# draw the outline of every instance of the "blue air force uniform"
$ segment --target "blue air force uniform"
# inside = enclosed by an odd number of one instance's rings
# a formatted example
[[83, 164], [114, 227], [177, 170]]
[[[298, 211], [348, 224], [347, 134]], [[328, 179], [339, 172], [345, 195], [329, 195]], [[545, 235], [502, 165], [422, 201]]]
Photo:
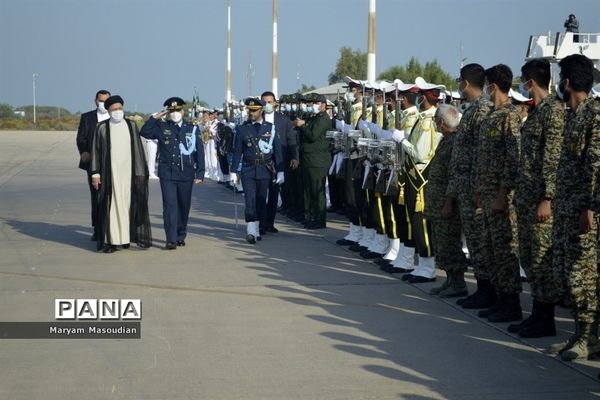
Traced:
[[[187, 231], [187, 225], [191, 202], [192, 191], [194, 179], [203, 179], [205, 171], [204, 147], [198, 127], [182, 119], [177, 124], [172, 120], [164, 121], [151, 117], [142, 127], [140, 133], [145, 138], [158, 140], [159, 163], [158, 170], [162, 194], [164, 227], [166, 234], [167, 249], [174, 249], [176, 245], [183, 246]], [[184, 101], [180, 98], [170, 98], [164, 104], [170, 111], [181, 112]]]
[[[268, 188], [277, 173], [283, 174], [284, 166], [280, 141], [271, 123], [267, 122], [263, 118], [260, 123], [249, 120], [245, 121], [242, 125], [237, 127], [232, 164], [232, 170], [236, 170], [241, 161], [241, 180], [244, 192], [245, 202], [245, 220], [248, 224], [248, 241], [253, 243], [249, 236], [259, 237], [258, 228], [258, 222], [266, 216], [266, 204]], [[264, 104], [260, 99], [247, 99], [246, 104], [251, 111], [261, 109]]]

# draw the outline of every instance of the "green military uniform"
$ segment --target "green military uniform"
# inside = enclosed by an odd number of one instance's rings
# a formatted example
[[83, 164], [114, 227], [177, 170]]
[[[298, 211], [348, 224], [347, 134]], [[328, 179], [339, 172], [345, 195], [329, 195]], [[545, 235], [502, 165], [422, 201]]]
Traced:
[[[504, 322], [521, 318], [520, 305], [518, 297], [521, 290], [516, 229], [516, 217], [512, 200], [518, 172], [521, 119], [516, 107], [508, 101], [499, 107], [492, 107], [491, 112], [483, 119], [479, 132], [476, 166], [475, 191], [479, 196], [481, 207], [477, 211], [483, 216], [483, 225], [481, 245], [482, 262], [486, 262], [491, 266], [492, 282], [501, 296], [499, 301], [504, 302], [503, 314], [509, 309], [510, 315], [506, 314], [499, 318], [501, 313], [487, 315], [490, 322]], [[506, 189], [505, 208], [500, 214], [491, 209], [493, 201], [497, 198], [500, 188]]]
[[566, 115], [563, 141], [557, 174], [553, 232], [553, 266], [559, 289], [559, 294], [565, 302], [569, 302], [576, 319], [576, 332], [567, 347], [579, 348], [576, 352], [570, 351], [563, 352], [563, 358], [572, 359], [587, 354], [579, 342], [585, 339], [584, 347], [597, 341], [598, 283], [597, 256], [597, 223], [593, 224], [592, 229], [586, 233], [579, 233], [579, 219], [582, 211], [588, 209], [600, 212], [599, 190], [597, 180], [600, 169], [600, 100], [590, 96], [574, 110], [568, 111]]
[[531, 288], [533, 298], [544, 303], [554, 303], [556, 299], [556, 286], [553, 279], [551, 242], [553, 217], [544, 222], [536, 222], [538, 204], [545, 199], [553, 200], [555, 192], [555, 184], [564, 124], [564, 105], [553, 96], [548, 96], [537, 106], [531, 110], [521, 132], [521, 148], [520, 171], [515, 194], [519, 239], [519, 251], [521, 267], [526, 271]]
[[428, 182], [425, 188], [425, 197], [427, 201], [425, 205], [424, 215], [432, 223], [432, 242], [434, 249], [435, 261], [438, 267], [446, 271], [449, 276], [453, 273], [466, 271], [466, 259], [462, 248], [460, 216], [456, 214], [447, 219], [442, 217], [441, 212], [445, 203], [448, 183], [449, 167], [452, 151], [456, 137], [456, 132], [442, 138], [438, 145], [434, 158], [430, 161]]
[[307, 121], [305, 125], [300, 128], [300, 138], [301, 144], [300, 161], [304, 190], [304, 200], [306, 217], [307, 221], [319, 223], [324, 225], [326, 221], [326, 212], [325, 181], [331, 161], [331, 157], [329, 151], [330, 140], [326, 138], [326, 132], [331, 128], [331, 120], [324, 110]]
[[472, 201], [475, 176], [475, 164], [478, 141], [479, 129], [482, 121], [489, 112], [491, 103], [481, 95], [471, 103], [470, 107], [464, 112], [455, 134], [454, 145], [449, 167], [448, 195], [456, 196], [458, 209], [474, 273], [478, 281], [491, 281], [491, 273], [487, 264], [482, 261], [478, 251], [480, 247], [479, 243], [481, 239], [481, 214], [475, 215]]

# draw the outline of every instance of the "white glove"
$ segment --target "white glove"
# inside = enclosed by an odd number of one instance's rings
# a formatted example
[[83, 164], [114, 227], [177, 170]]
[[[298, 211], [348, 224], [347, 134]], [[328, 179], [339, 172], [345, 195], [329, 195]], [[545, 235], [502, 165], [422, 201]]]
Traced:
[[237, 185], [239, 178], [237, 174], [235, 173], [230, 173], [230, 181], [233, 185]]
[[277, 172], [276, 182], [275, 183], [279, 185], [283, 184], [285, 180], [283, 172]]
[[336, 126], [336, 129], [340, 131], [343, 131], [345, 124], [345, 122], [340, 120], [336, 120], [335, 122]]
[[393, 129], [392, 138], [395, 142], [400, 143], [405, 139], [405, 132], [402, 130]]

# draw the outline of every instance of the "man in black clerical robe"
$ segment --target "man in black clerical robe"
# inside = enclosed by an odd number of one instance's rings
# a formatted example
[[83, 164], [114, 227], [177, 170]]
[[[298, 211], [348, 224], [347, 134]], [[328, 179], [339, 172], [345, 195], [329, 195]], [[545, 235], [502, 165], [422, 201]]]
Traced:
[[[110, 243], [111, 233], [111, 202], [113, 198], [113, 174], [111, 160], [111, 140], [111, 124], [114, 128], [115, 119], [111, 105], [116, 104], [114, 108], [118, 108], [120, 103], [120, 120], [122, 120], [122, 110], [123, 100], [118, 96], [112, 96], [104, 102], [111, 115], [111, 119], [99, 123], [94, 134], [91, 148], [90, 167], [89, 171], [94, 185], [98, 192], [97, 226], [98, 224], [97, 249], [109, 253], [115, 252], [116, 247], [114, 243]], [[152, 243], [151, 228], [148, 209], [148, 179], [149, 175], [144, 150], [136, 124], [129, 120], [125, 119], [129, 134], [131, 159], [129, 222], [129, 232], [130, 242], [135, 242], [140, 248], [148, 248]], [[125, 248], [129, 248], [129, 243], [119, 243]]]

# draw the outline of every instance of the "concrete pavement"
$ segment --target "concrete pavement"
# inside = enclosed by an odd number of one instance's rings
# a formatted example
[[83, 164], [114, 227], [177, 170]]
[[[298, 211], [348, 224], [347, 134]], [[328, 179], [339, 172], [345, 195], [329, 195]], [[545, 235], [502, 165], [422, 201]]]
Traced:
[[[506, 324], [491, 325], [448, 302], [427, 295], [430, 285], [412, 286], [379, 271], [377, 266], [334, 244], [347, 225], [339, 216], [324, 231], [306, 232], [294, 223], [281, 218], [276, 222], [281, 233], [268, 235], [254, 247], [244, 241], [243, 198], [238, 194], [240, 225], [235, 228], [233, 193], [210, 181], [195, 189], [186, 248], [165, 252], [159, 181], [150, 181], [150, 209], [155, 247], [145, 251], [133, 248], [110, 254], [96, 253], [90, 238], [89, 196], [83, 171], [78, 170], [74, 132], [0, 132], [0, 321], [53, 321], [55, 298], [141, 298], [143, 303], [142, 338], [138, 340], [0, 340], [0, 399], [368, 399], [494, 399], [599, 399], [598, 361], [564, 363], [542, 352], [548, 344], [567, 336], [574, 327], [566, 310], [559, 310], [559, 338], [523, 341], [505, 332]], [[530, 296], [523, 294], [524, 309], [529, 310]]]

